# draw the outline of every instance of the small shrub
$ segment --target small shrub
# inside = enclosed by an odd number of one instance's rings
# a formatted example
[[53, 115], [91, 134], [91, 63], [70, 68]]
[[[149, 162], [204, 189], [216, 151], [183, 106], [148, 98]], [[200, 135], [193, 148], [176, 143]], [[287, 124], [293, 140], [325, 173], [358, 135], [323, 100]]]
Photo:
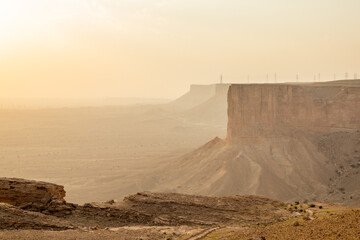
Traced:
[[323, 209], [323, 206], [319, 206], [319, 209]]
[[299, 205], [301, 203], [299, 201], [295, 201], [295, 205]]
[[313, 208], [317, 205], [313, 204], [310, 204], [309, 207], [311, 208]]

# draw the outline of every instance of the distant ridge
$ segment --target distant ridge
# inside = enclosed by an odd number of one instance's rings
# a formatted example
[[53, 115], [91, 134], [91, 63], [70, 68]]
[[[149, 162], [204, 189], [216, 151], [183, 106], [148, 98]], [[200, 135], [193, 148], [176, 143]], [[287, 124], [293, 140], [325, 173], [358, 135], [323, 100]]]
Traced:
[[182, 108], [183, 110], [187, 110], [195, 107], [203, 103], [204, 103], [216, 95], [220, 88], [226, 88], [226, 92], [230, 85], [228, 84], [221, 84], [201, 85], [197, 85], [195, 84], [190, 86], [190, 91], [168, 104], [171, 106]]

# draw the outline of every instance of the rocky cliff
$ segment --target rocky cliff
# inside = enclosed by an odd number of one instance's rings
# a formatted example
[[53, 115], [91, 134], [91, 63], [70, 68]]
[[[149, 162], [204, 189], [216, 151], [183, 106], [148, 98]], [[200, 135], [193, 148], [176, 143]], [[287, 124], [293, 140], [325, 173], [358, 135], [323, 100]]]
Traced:
[[330, 83], [326, 85], [316, 85], [312, 84], [302, 85], [280, 84], [263, 84], [241, 85], [232, 85], [229, 90], [228, 99], [228, 141], [231, 143], [236, 143], [242, 138], [246, 138], [254, 136], [265, 136], [288, 135], [295, 129], [307, 132], [320, 132], [324, 133], [340, 131], [349, 131], [360, 128], [360, 87], [355, 85], [351, 86], [343, 86]]
[[229, 90], [228, 97], [228, 134], [225, 140], [216, 138], [198, 149], [172, 162], [161, 170], [150, 175], [151, 180], [147, 178], [143, 188], [158, 191], [174, 191], [183, 193], [213, 195], [219, 196], [241, 194], [255, 194], [287, 201], [294, 200], [317, 200], [355, 204], [360, 204], [360, 190], [357, 183], [360, 182], [360, 81], [340, 81], [317, 84], [262, 84], [232, 85]]

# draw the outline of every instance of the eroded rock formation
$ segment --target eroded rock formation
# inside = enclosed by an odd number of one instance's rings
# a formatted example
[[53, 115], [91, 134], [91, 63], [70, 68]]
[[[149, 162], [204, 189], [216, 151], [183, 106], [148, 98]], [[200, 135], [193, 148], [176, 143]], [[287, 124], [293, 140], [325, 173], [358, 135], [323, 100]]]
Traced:
[[298, 200], [319, 200], [355, 204], [360, 204], [360, 189], [356, 183], [360, 183], [360, 106], [360, 81], [343, 81], [312, 84], [235, 84], [230, 87], [228, 95], [228, 133], [225, 140], [215, 139], [202, 147], [172, 162], [167, 166], [151, 175], [144, 183], [144, 189], [156, 191], [168, 191], [195, 194], [222, 196], [241, 194], [254, 194], [287, 201]]
[[6, 203], [23, 209], [51, 214], [70, 214], [73, 207], [71, 204], [67, 204], [64, 199], [65, 195], [65, 191], [63, 186], [58, 185], [50, 183], [14, 178], [0, 178], [0, 202]]

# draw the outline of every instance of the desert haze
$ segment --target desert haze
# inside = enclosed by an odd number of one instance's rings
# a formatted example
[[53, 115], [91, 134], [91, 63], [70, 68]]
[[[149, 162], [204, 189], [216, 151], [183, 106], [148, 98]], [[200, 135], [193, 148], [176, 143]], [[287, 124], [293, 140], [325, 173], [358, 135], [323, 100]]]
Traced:
[[88, 240], [215, 240], [360, 240], [360, 73], [360, 1], [298, 0], [292, 1], [268, 0], [182, 0], [1, 0], [0, 5], [0, 240]]
[[140, 105], [42, 109], [30, 110], [0, 110], [0, 122], [1, 142], [0, 157], [2, 165], [0, 172], [1, 176], [25, 178], [53, 182], [64, 185], [67, 190], [67, 200], [78, 203], [97, 201], [105, 201], [113, 198], [121, 199], [127, 194], [143, 190], [140, 185], [144, 170], [148, 170], [163, 165], [175, 156], [185, 153], [194, 149], [215, 136], [226, 137], [226, 98], [227, 90], [226, 86], [219, 92], [215, 94], [215, 85], [207, 86], [192, 86], [189, 93], [178, 99], [169, 103], [160, 105]]

